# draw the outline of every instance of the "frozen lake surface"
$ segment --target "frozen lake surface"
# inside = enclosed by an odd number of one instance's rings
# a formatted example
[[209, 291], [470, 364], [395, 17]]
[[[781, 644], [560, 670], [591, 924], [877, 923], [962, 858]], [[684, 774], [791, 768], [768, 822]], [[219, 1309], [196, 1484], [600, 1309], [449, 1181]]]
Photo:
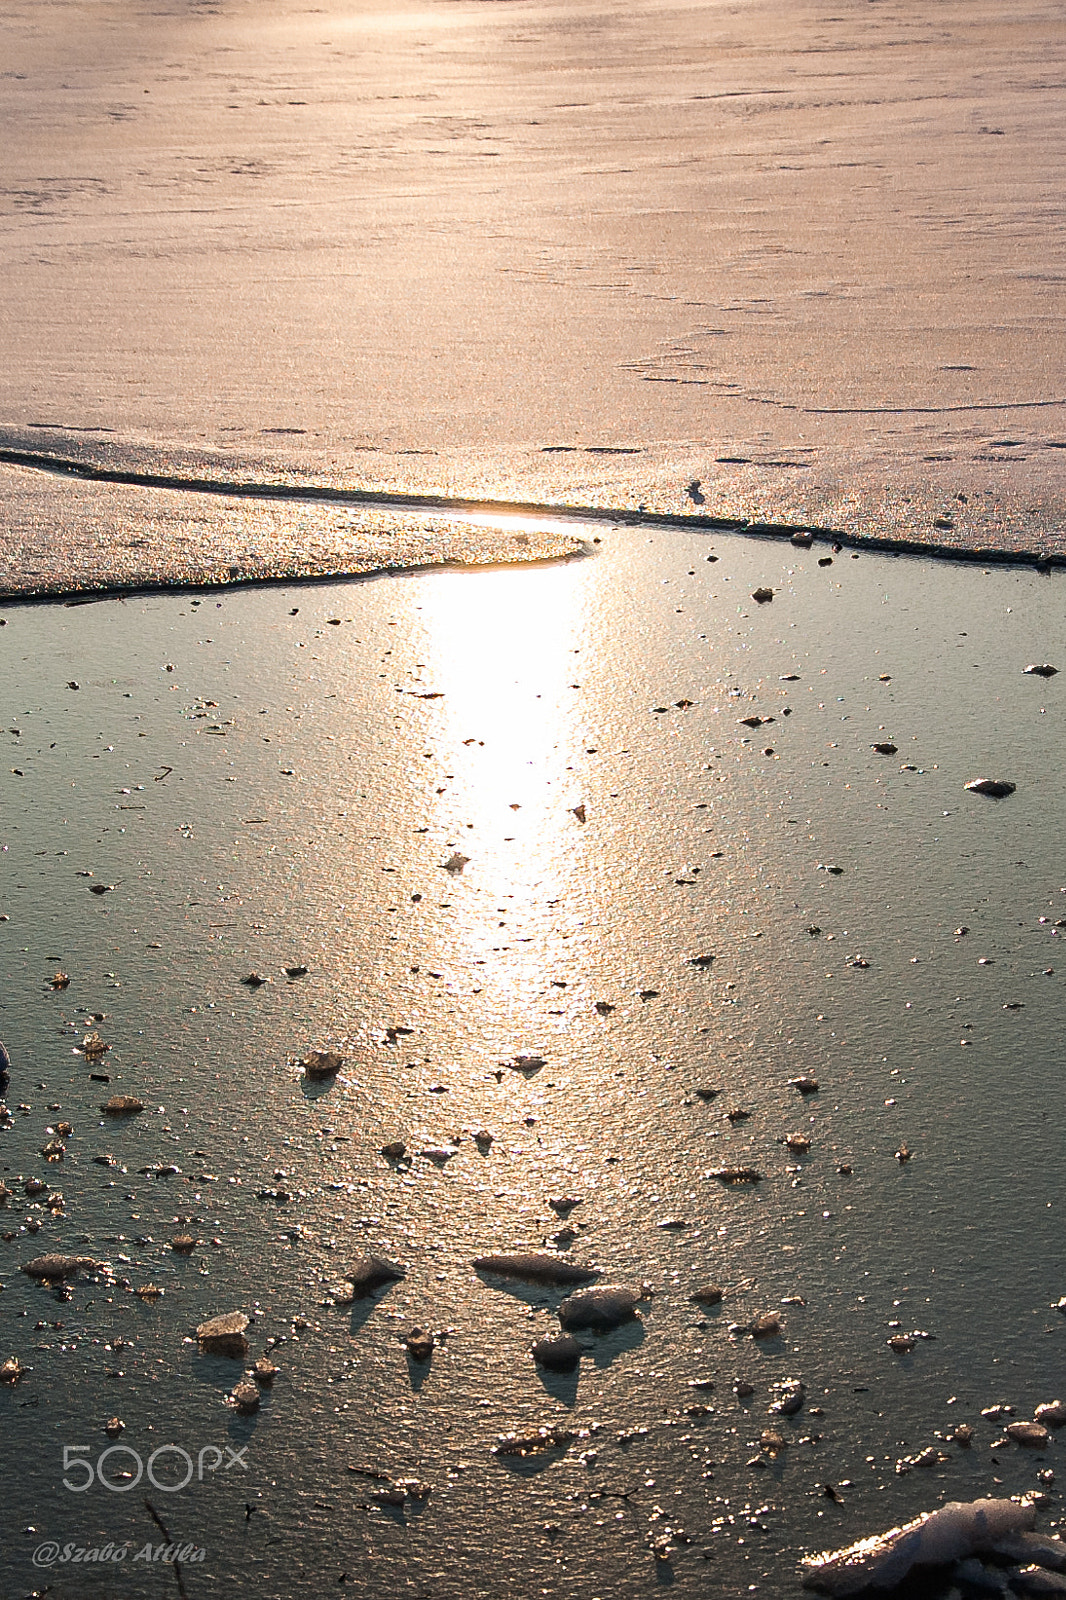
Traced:
[[[1062, 1523], [1054, 1455], [1008, 1441], [1004, 1425], [1063, 1395], [1061, 1058], [1066, 890], [1062, 692], [1065, 643], [1064, 34], [1055, 4], [896, 0], [832, 7], [796, 0], [259, 5], [252, 0], [16, 0], [0, 8], [0, 594], [7, 760], [0, 769], [0, 1028], [12, 1065], [0, 1145], [0, 1401], [6, 1460], [1, 1600], [365, 1596], [367, 1600], [501, 1600], [516, 1589], [573, 1600], [798, 1594], [801, 1560], [952, 1500], [1039, 1493], [1041, 1528]], [[611, 1332], [577, 1327], [578, 1365], [559, 1374], [532, 1360], [570, 1289], [495, 1275], [473, 1261], [518, 1251], [595, 1269], [635, 1312]], [[246, 1353], [201, 1350], [197, 1328], [231, 1312], [248, 1318]], [[50, 1287], [19, 1269], [53, 1251], [89, 1262]], [[863, 540], [966, 554], [967, 564], [859, 550]], [[280, 1370], [241, 1410], [229, 1397], [263, 1357]], [[353, 1300], [367, 1254], [403, 1273]], [[298, 1065], [317, 1050], [343, 1059], [317, 1080]], [[998, 801], [965, 786], [982, 777], [1013, 787]]]
[[[131, 1542], [124, 1570], [54, 1566], [46, 1578], [58, 1596], [167, 1594], [175, 1573], [131, 1560], [154, 1537], [145, 1494], [173, 1536], [208, 1552], [182, 1574], [188, 1591], [308, 1597], [340, 1583], [359, 1595], [505, 1595], [520, 1568], [526, 1589], [568, 1596], [798, 1592], [798, 1560], [947, 1501], [1032, 1490], [1054, 1457], [1009, 1444], [981, 1409], [1004, 1402], [1022, 1419], [1062, 1390], [1060, 1046], [1064, 1022], [1063, 719], [1059, 682], [1023, 670], [1066, 660], [1060, 576], [929, 562], [724, 536], [621, 529], [582, 559], [526, 569], [412, 573], [326, 585], [7, 607], [0, 641], [11, 727], [3, 789], [4, 1037], [11, 1056], [1, 1271], [7, 1348], [27, 1370], [0, 1394], [9, 1464], [3, 1594], [28, 1593], [42, 1541]], [[648, 1297], [615, 1333], [582, 1333], [578, 1371], [552, 1376], [529, 1358], [567, 1293], [479, 1274], [474, 1257], [509, 1250], [557, 1251]], [[268, 1352], [281, 1370], [254, 1417], [225, 1404], [247, 1362], [196, 1352], [196, 1326], [238, 1309], [250, 1317], [248, 1362]], [[245, 1465], [173, 1493], [121, 1478], [161, 1446], [243, 1449]], [[402, 1263], [407, 1276], [354, 1305], [336, 1304], [342, 1277], [366, 1251]], [[51, 1249], [108, 1263], [56, 1294], [17, 1269]], [[110, 1488], [64, 1489], [63, 1448], [86, 1446], [91, 1465], [115, 1442]], [[526, 1459], [492, 1453], [502, 1435], [560, 1429], [558, 1445]], [[311, 1084], [296, 1063], [312, 1047], [345, 1056], [337, 1076]], [[114, 1093], [139, 1097], [145, 1112], [119, 1121], [98, 1109]], [[775, 1384], [803, 1383], [803, 1409], [774, 1415]], [[410, 1359], [401, 1341], [416, 1326], [435, 1335], [429, 1362]], [[1017, 785], [1001, 802], [965, 790], [982, 775]], [[899, 1473], [896, 1465], [933, 1445], [945, 1460]], [[762, 1179], [732, 1186], [707, 1175], [736, 1165]], [[941, 1439], [963, 1420], [976, 1429], [968, 1451]], [[185, 1471], [175, 1453], [152, 1469], [170, 1487]], [[768, 1311], [782, 1320], [775, 1337], [743, 1332]], [[110, 1049], [91, 1062], [78, 1050], [94, 1031]], [[689, 1297], [712, 1282], [725, 1296], [710, 1308]]]
[[958, 535], [1033, 550], [1061, 544], [1066, 466], [1066, 339], [1063, 328], [1066, 35], [1052, 0], [893, 0], [834, 7], [807, 0], [583, 0], [577, 5], [545, 0], [329, 0], [315, 8], [244, 1], [99, 0], [91, 5], [26, 0], [3, 7], [0, 136], [6, 159], [0, 198], [0, 445], [150, 451], [154, 456], [259, 459], [367, 485], [515, 500], [692, 510], [686, 486], [699, 479], [708, 513], [942, 537], [936, 518], [960, 518]]

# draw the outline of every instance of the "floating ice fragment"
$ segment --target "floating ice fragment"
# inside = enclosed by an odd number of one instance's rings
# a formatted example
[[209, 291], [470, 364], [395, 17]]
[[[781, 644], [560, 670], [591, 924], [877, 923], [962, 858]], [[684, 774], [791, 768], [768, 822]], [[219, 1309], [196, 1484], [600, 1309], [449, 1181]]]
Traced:
[[802, 1409], [805, 1398], [805, 1386], [799, 1378], [785, 1381], [774, 1386], [776, 1398], [770, 1409], [773, 1413], [787, 1416], [794, 1415]]
[[384, 1258], [368, 1254], [358, 1256], [342, 1277], [352, 1285], [353, 1298], [367, 1297], [383, 1285], [397, 1281], [407, 1276], [405, 1268]]
[[606, 1332], [636, 1317], [636, 1308], [642, 1297], [639, 1292], [617, 1285], [606, 1285], [579, 1291], [561, 1303], [558, 1314], [563, 1329], [589, 1329], [595, 1332]]
[[525, 1073], [533, 1073], [544, 1067], [547, 1063], [547, 1058], [535, 1053], [520, 1053], [508, 1061], [499, 1062], [501, 1066]]
[[567, 1334], [560, 1334], [539, 1339], [533, 1344], [531, 1353], [535, 1362], [551, 1371], [560, 1372], [572, 1372], [578, 1365], [582, 1349], [575, 1338]]
[[442, 1166], [459, 1153], [459, 1147], [453, 1144], [448, 1145], [428, 1146], [423, 1148], [418, 1152], [422, 1157]]
[[428, 1362], [430, 1358], [435, 1345], [435, 1340], [431, 1333], [416, 1326], [411, 1329], [404, 1339], [408, 1354], [412, 1360], [419, 1362]]
[[724, 1296], [724, 1290], [716, 1284], [706, 1284], [689, 1295], [689, 1301], [706, 1306], [712, 1306], [721, 1302]]
[[759, 1339], [779, 1337], [783, 1331], [783, 1326], [780, 1316], [775, 1312], [765, 1312], [757, 1315], [752, 1321], [749, 1328], [752, 1337]]
[[472, 1263], [477, 1270], [500, 1276], [549, 1285], [570, 1286], [587, 1283], [601, 1275], [601, 1269], [576, 1263], [551, 1254], [531, 1253], [497, 1254], [480, 1256]]
[[964, 786], [966, 790], [997, 799], [1006, 797], [1014, 793], [1017, 785], [1006, 780], [986, 778], [978, 778], [967, 782]]
[[927, 1469], [947, 1464], [951, 1458], [936, 1447], [930, 1446], [911, 1457], [905, 1457], [896, 1463], [896, 1474], [904, 1474], [913, 1467]]
[[114, 1095], [101, 1108], [107, 1115], [120, 1116], [133, 1115], [141, 1112], [145, 1109], [144, 1102], [135, 1097], [127, 1095]]
[[235, 1386], [229, 1398], [237, 1411], [242, 1414], [247, 1415], [252, 1414], [259, 1409], [260, 1401], [260, 1395], [259, 1390], [255, 1384], [243, 1380]]
[[1014, 1442], [1030, 1448], [1045, 1449], [1050, 1440], [1049, 1430], [1038, 1422], [1021, 1421], [1008, 1424], [1005, 1430], [1006, 1435]]
[[196, 1330], [198, 1342], [202, 1350], [209, 1353], [242, 1358], [248, 1351], [248, 1341], [244, 1334], [250, 1320], [245, 1314], [237, 1312], [217, 1316], [199, 1325]]
[[54, 1253], [35, 1258], [22, 1266], [21, 1270], [29, 1276], [41, 1281], [56, 1282], [69, 1277], [76, 1277], [81, 1269], [96, 1270], [100, 1264], [91, 1257]]
[[968, 1503], [952, 1502], [905, 1525], [866, 1538], [842, 1550], [804, 1558], [804, 1586], [834, 1596], [848, 1596], [870, 1589], [891, 1589], [900, 1583], [915, 1565], [942, 1565], [993, 1549], [996, 1543], [1009, 1534], [1033, 1529], [1036, 1510], [1031, 1504], [989, 1499]]
[[510, 1433], [499, 1436], [492, 1452], [499, 1456], [514, 1456], [523, 1458], [567, 1447], [578, 1435], [573, 1431], [557, 1425], [552, 1427], [541, 1427], [531, 1434], [521, 1435]]
[[307, 1078], [319, 1079], [331, 1076], [338, 1072], [345, 1058], [336, 1052], [311, 1049], [300, 1060], [300, 1065], [304, 1068]]

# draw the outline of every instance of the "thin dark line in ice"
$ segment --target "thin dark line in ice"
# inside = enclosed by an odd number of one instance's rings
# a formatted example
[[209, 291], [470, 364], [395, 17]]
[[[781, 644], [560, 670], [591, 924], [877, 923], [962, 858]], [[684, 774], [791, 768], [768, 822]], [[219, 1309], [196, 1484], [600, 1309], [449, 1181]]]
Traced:
[[[736, 533], [744, 536], [783, 539], [800, 534], [860, 550], [992, 564], [1033, 564], [1042, 569], [1066, 565], [1066, 551], [1005, 548], [983, 545], [963, 546], [896, 535], [852, 533], [844, 529], [812, 522], [772, 522], [698, 514], [678, 514], [629, 509], [459, 498], [318, 485], [291, 485], [180, 477], [109, 468], [40, 453], [0, 447], [0, 463], [90, 481], [226, 497], [317, 503], [365, 504], [385, 510], [416, 511], [428, 516], [461, 513], [468, 515], [535, 516], [563, 523], [645, 526]], [[345, 575], [333, 572], [326, 574], [235, 574], [231, 584], [329, 581]], [[98, 594], [200, 586], [179, 580], [144, 580], [101, 586]], [[41, 594], [4, 592], [5, 604], [23, 598], [60, 598], [63, 593], [85, 593], [80, 586]], [[231, 586], [224, 581], [207, 585], [212, 588]]]
[[963, 412], [978, 412], [1059, 407], [1066, 405], [1066, 398], [1004, 402], [986, 402], [941, 406], [851, 407], [810, 407], [766, 396], [749, 395], [744, 397], [750, 402], [791, 410], [807, 415], [936, 415]]
[[[37, 452], [0, 448], [0, 463], [88, 481], [215, 496], [302, 502], [361, 504], [396, 510], [416, 510], [427, 515], [455, 513], [535, 516], [582, 522], [661, 521], [697, 525], [736, 531], [748, 527], [747, 518], [733, 518], [657, 516], [625, 509], [599, 508], [405, 493], [400, 491], [334, 487], [327, 485], [278, 484], [222, 479], [210, 479], [143, 472], [101, 466]], [[788, 525], [790, 533], [808, 524]]]
[[[898, 416], [915, 415], [933, 415], [1025, 409], [1052, 408], [1066, 406], [1066, 398], [996, 402], [984, 402], [939, 406], [812, 407], [769, 396], [750, 394], [734, 394], [729, 398], [793, 411], [802, 415], [830, 415], [851, 416], [874, 415]], [[693, 386], [704, 386], [728, 389], [734, 386], [711, 380], [650, 373], [640, 373], [641, 381]]]

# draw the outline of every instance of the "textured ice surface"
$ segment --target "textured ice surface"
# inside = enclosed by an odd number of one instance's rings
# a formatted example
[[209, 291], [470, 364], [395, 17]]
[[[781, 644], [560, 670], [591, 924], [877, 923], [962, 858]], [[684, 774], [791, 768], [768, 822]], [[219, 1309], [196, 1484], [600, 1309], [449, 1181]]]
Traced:
[[[515, 1584], [565, 1600], [654, 1600], [665, 1588], [651, 1541], [676, 1528], [673, 1596], [796, 1596], [801, 1552], [841, 1548], [947, 1501], [1032, 1491], [1055, 1456], [1001, 1446], [997, 1403], [1023, 1418], [1062, 1391], [1061, 1116], [1066, 678], [1026, 675], [1029, 662], [1066, 663], [1065, 574], [979, 568], [813, 548], [647, 526], [604, 531], [595, 559], [485, 570], [403, 572], [345, 582], [0, 607], [5, 758], [0, 767], [0, 1031], [11, 1057], [0, 1252], [6, 1350], [25, 1372], [0, 1394], [8, 1460], [0, 1592], [86, 1600], [77, 1569], [40, 1576], [32, 1551], [59, 1528], [138, 1541], [155, 1535], [140, 1493], [73, 1496], [63, 1485], [63, 1446], [88, 1444], [94, 1465], [117, 1412], [132, 1450], [248, 1443], [247, 1466], [154, 1506], [209, 1549], [204, 1580], [235, 1596], [318, 1600], [326, 1587], [371, 1600], [502, 1598]], [[581, 1338], [578, 1369], [556, 1373], [531, 1359], [530, 1345], [559, 1331], [560, 1289], [479, 1274], [470, 1263], [489, 1248], [539, 1255], [554, 1246], [618, 1284], [655, 1290], [632, 1321]], [[253, 1419], [226, 1405], [236, 1374], [189, 1342], [205, 1318], [240, 1310], [251, 1347], [281, 1369]], [[17, 1264], [54, 1251], [111, 1263], [111, 1274], [60, 1280], [61, 1304]], [[337, 1293], [360, 1254], [403, 1263], [407, 1276], [366, 1299]], [[363, 1472], [431, 1484], [421, 1509], [382, 1511]], [[536, 1439], [543, 1428], [588, 1436], [527, 1459], [492, 1454], [501, 1433]], [[343, 1071], [316, 1084], [298, 1066], [310, 1043], [344, 1054]], [[1018, 791], [999, 805], [962, 787], [978, 771], [1010, 773]], [[935, 1447], [952, 1458], [931, 1472], [894, 1473], [895, 1461]], [[429, 1362], [414, 1367], [401, 1341], [417, 1326], [435, 1338]], [[700, 1182], [712, 1166], [754, 1168], [759, 1184]], [[807, 1390], [801, 1412], [766, 1414], [791, 1379]], [[41, 1154], [62, 1120], [74, 1128], [61, 1163]], [[778, 1339], [743, 1333], [768, 1311], [781, 1319]], [[115, 1600], [149, 1600], [153, 1586], [124, 1579]], [[100, 1111], [117, 1094], [144, 1106], [124, 1119]], [[799, 1130], [812, 1142], [798, 1158], [779, 1140]], [[888, 1338], [930, 1332], [898, 1356]], [[85, 1059], [88, 1033], [111, 1049]]]
[[1063, 33], [1047, 0], [903, 0], [892, 6], [827, 9], [804, 0], [483, 4], [326, 0], [322, 6], [172, 5], [39, 1], [5, 13], [0, 128], [5, 164], [0, 200], [0, 434], [156, 450], [177, 460], [200, 451], [413, 492], [689, 511], [1041, 550], [1060, 540], [1066, 477], [1066, 346], [1061, 288], [1066, 252], [1058, 217], [1066, 122]]

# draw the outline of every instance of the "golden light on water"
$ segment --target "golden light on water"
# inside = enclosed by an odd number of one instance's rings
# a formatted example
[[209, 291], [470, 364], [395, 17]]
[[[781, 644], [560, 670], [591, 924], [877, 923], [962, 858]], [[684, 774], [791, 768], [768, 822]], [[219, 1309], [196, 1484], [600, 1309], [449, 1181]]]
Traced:
[[452, 573], [425, 587], [418, 619], [424, 635], [418, 643], [421, 685], [414, 692], [442, 696], [426, 703], [426, 737], [442, 775], [433, 798], [432, 833], [445, 838], [441, 864], [452, 861], [453, 946], [457, 958], [486, 962], [486, 973], [504, 980], [508, 1005], [519, 1013], [545, 990], [545, 959], [573, 934], [562, 909], [586, 858], [579, 757], [586, 743], [581, 685], [588, 644], [582, 621], [583, 583], [572, 567]]

